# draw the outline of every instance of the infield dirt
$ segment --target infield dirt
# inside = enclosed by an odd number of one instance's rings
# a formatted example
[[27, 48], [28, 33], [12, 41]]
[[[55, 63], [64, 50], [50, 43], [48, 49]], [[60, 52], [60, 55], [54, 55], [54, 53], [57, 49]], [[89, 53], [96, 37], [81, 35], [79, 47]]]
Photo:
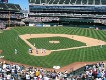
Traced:
[[[101, 40], [96, 39], [83, 36], [74, 35], [62, 34], [26, 34], [24, 35], [19, 35], [20, 38], [24, 41], [32, 48], [32, 52], [31, 55], [38, 56], [45, 56], [51, 54], [51, 52], [56, 51], [68, 50], [81, 48], [94, 46], [98, 46], [101, 45], [99, 46], [104, 45], [106, 44], [106, 42], [105, 42]], [[62, 49], [52, 50], [46, 50], [46, 53], [43, 54], [43, 52], [42, 54], [40, 49], [38, 49], [38, 54], [36, 54], [36, 49], [35, 51], [36, 47], [36, 44], [35, 46], [28, 41], [27, 40], [27, 39], [34, 38], [39, 38], [52, 37], [57, 37], [55, 36], [64, 37], [78, 41], [83, 42], [81, 43], [86, 43], [86, 46], [75, 47]]]

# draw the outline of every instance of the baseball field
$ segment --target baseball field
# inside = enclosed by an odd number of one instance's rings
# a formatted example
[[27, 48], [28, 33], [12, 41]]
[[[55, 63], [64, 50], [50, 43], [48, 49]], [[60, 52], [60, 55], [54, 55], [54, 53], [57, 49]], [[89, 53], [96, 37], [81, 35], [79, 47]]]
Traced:
[[[55, 65], [61, 66], [62, 67], [70, 64], [76, 62], [85, 62], [102, 61], [106, 61], [106, 31], [92, 29], [84, 28], [66, 27], [18, 27], [16, 28], [11, 28], [11, 30], [7, 30], [1, 31], [0, 36], [0, 50], [2, 50], [1, 56], [4, 56], [4, 59], [9, 61], [16, 62], [33, 66], [38, 66], [47, 68], [51, 68]], [[41, 48], [42, 49], [46, 49], [46, 53], [40, 53]], [[31, 53], [28, 52], [29, 47], [33, 49], [33, 52]], [[36, 48], [37, 48], [39, 52], [37, 55], [34, 50]], [[16, 49], [17, 49], [17, 53], [16, 55], [14, 51]]]

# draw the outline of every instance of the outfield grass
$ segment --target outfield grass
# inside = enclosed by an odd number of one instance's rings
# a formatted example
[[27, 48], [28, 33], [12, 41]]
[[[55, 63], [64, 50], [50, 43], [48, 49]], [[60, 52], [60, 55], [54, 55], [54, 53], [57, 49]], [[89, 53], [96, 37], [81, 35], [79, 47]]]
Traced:
[[[85, 36], [94, 38], [99, 39], [105, 41], [106, 39], [106, 33], [105, 31], [89, 29], [76, 28], [64, 27], [56, 27], [46, 28], [48, 27], [44, 28], [30, 27], [31, 28], [27, 27], [19, 27], [17, 28], [13, 28], [12, 30], [6, 31], [2, 31], [4, 32], [0, 34], [0, 49], [4, 50], [3, 51], [3, 52], [4, 53], [0, 54], [1, 55], [3, 55], [6, 60], [14, 61], [15, 62], [19, 62], [25, 64], [36, 66], [49, 67], [53, 67], [55, 65], [64, 66], [74, 62], [83, 61], [105, 61], [106, 59], [106, 46], [103, 46], [103, 48], [100, 48], [100, 46], [93, 47], [87, 48], [78, 49], [74, 50], [69, 50], [54, 52], [52, 54], [42, 57], [38, 56], [40, 57], [33, 56], [28, 54], [28, 52], [29, 46], [23, 41], [18, 37], [18, 35], [25, 34], [29, 34], [31, 33], [36, 34], [51, 33], [56, 34], [54, 33], [59, 34], [57, 33], [62, 34], [71, 34]], [[15, 47], [18, 51], [18, 54], [14, 54], [14, 51]]]
[[[53, 50], [61, 49], [68, 48], [77, 47], [82, 46], [86, 46], [86, 44], [78, 41], [75, 41], [75, 40], [64, 37], [47, 37], [45, 38], [34, 38], [28, 39], [29, 42], [33, 44], [35, 43], [36, 47], [39, 49], [44, 48], [42, 49]], [[49, 41], [59, 41], [59, 43], [49, 43]]]

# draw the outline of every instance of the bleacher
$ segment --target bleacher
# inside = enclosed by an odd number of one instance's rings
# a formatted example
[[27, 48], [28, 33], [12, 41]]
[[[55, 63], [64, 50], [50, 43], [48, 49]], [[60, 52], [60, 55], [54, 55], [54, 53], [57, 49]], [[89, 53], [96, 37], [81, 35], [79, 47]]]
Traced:
[[5, 27], [3, 23], [0, 23], [0, 29], [5, 29]]
[[94, 22], [94, 20], [92, 19], [76, 19], [72, 18], [74, 19], [70, 18], [60, 18], [61, 21], [65, 21], [74, 22]]
[[[0, 23], [1, 23], [6, 27], [10, 26], [9, 27], [12, 25], [12, 26], [15, 25], [20, 22], [22, 18], [24, 18], [23, 14], [19, 11], [21, 11], [21, 8], [19, 4], [5, 3], [0, 3]], [[0, 27], [1, 29], [1, 24]]]
[[[106, 0], [29, 0], [29, 5], [30, 13], [34, 13], [33, 14], [29, 14], [29, 17], [51, 17], [66, 18], [72, 18], [67, 20], [64, 19], [62, 20], [62, 24], [63, 24], [67, 21], [67, 24], [70, 24], [78, 22], [81, 23], [81, 22], [83, 23], [87, 23], [91, 24], [94, 23], [95, 18], [96, 19], [106, 19], [106, 17], [102, 16], [106, 14], [106, 6], [103, 5], [106, 5]], [[69, 20], [70, 22], [68, 22]], [[70, 23], [71, 21], [72, 23]]]
[[[85, 73], [86, 67], [87, 66], [84, 66], [78, 69], [73, 71], [66, 76], [71, 77], [72, 80], [72, 78], [80, 80], [82, 79], [82, 76], [81, 75]], [[92, 67], [94, 65], [88, 65], [88, 67]], [[73, 78], [73, 76], [74, 76], [74, 77]]]
[[67, 75], [69, 78], [69, 80], [106, 80], [106, 72], [105, 63], [103, 62], [97, 62], [97, 63], [89, 65], [84, 66], [76, 70], [71, 72], [71, 73]]

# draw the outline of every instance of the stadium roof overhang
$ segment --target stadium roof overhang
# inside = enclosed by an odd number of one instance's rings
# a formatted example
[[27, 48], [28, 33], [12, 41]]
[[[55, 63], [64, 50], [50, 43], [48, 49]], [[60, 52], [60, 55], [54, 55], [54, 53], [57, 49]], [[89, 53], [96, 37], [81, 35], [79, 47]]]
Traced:
[[87, 4], [83, 5], [79, 4], [80, 5], [76, 4], [77, 5], [69, 4], [41, 4], [29, 3], [29, 6], [106, 6], [106, 5], [85, 5]]

